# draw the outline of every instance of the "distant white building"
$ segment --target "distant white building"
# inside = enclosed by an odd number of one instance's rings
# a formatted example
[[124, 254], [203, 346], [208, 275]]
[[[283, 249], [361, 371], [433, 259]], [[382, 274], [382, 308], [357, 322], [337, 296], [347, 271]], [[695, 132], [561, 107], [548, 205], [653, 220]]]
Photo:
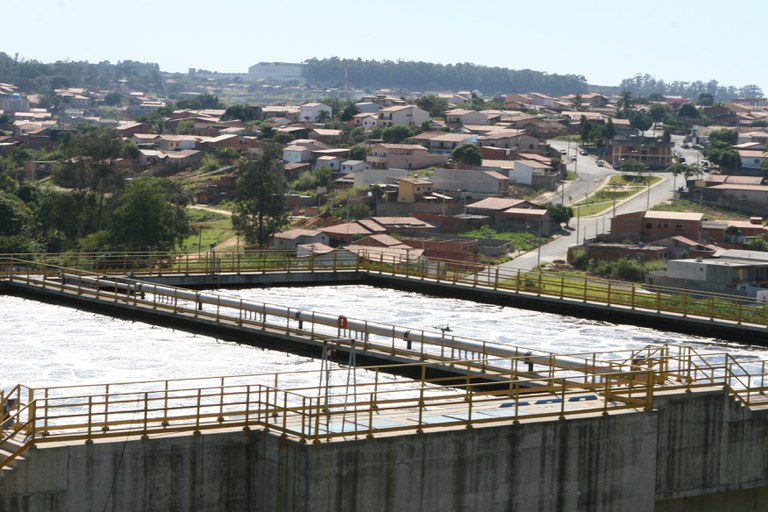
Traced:
[[302, 72], [303, 64], [279, 62], [260, 62], [248, 68], [248, 78], [251, 82], [263, 79], [269, 79], [283, 81], [303, 80]]
[[307, 103], [300, 106], [299, 121], [306, 122], [316, 122], [320, 113], [324, 111], [327, 112], [329, 119], [333, 112], [332, 107], [321, 103]]

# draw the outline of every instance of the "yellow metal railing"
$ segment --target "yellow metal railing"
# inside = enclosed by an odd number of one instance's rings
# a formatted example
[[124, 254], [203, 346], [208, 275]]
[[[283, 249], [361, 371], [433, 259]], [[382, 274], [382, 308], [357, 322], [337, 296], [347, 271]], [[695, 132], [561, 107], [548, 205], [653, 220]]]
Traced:
[[421, 260], [416, 263], [379, 259], [359, 259], [351, 260], [336, 253], [299, 258], [286, 252], [272, 251], [258, 251], [217, 254], [213, 252], [191, 255], [175, 255], [167, 253], [123, 253], [109, 254], [95, 253], [0, 255], [0, 278], [16, 273], [33, 273], [56, 267], [99, 274], [140, 275], [186, 274], [328, 272], [355, 271], [435, 281], [460, 286], [480, 287], [579, 302], [599, 303], [614, 308], [648, 310], [666, 314], [704, 318], [716, 321], [768, 327], [768, 303], [762, 303], [748, 297], [597, 279], [590, 276], [580, 278], [521, 270], [505, 271], [497, 267], [486, 267], [459, 261]]
[[[466, 381], [458, 384], [455, 378], [427, 378], [428, 363], [396, 365], [254, 375], [52, 387], [34, 389], [19, 385], [1, 397], [5, 412], [0, 423], [0, 446], [14, 439], [17, 450], [0, 462], [0, 468], [20, 455], [30, 446], [53, 442], [78, 441], [178, 433], [198, 433], [212, 429], [261, 428], [305, 442], [324, 442], [332, 440], [450, 428], [472, 428], [490, 424], [523, 422], [530, 419], [563, 418], [581, 414], [609, 414], [623, 409], [648, 410], [653, 407], [654, 395], [660, 390], [689, 391], [698, 387], [726, 387], [737, 399], [753, 407], [760, 398], [765, 405], [766, 368], [751, 375], [726, 353], [702, 354], [682, 349], [671, 355], [657, 354], [652, 365], [664, 369], [665, 377], [642, 363], [612, 365], [610, 371], [574, 373], [573, 369], [547, 368], [524, 376], [510, 372], [505, 380], [479, 381], [470, 375], [476, 361], [453, 361], [456, 366], [468, 368]], [[421, 374], [421, 379], [381, 378], [381, 374], [405, 370]], [[595, 353], [596, 360], [616, 359], [615, 353]], [[505, 366], [512, 368], [517, 365], [511, 360]], [[7, 410], [8, 399], [15, 403]]]

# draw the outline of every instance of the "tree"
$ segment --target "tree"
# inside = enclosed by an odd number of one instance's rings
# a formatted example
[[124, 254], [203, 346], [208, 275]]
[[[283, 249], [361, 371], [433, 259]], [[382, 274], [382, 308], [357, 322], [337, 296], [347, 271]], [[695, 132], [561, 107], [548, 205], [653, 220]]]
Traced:
[[670, 113], [670, 109], [667, 105], [659, 103], [654, 103], [650, 105], [648, 113], [651, 118], [655, 123], [659, 123], [664, 121]]
[[626, 90], [621, 93], [619, 98], [617, 102], [617, 117], [626, 119], [628, 118], [633, 105], [632, 94]]
[[281, 162], [279, 146], [265, 144], [262, 154], [257, 156], [246, 155], [238, 164], [237, 192], [234, 211], [232, 217], [232, 224], [236, 233], [245, 237], [247, 243], [256, 244], [263, 249], [275, 234], [287, 224], [287, 215], [284, 208], [284, 195], [286, 188]]
[[382, 138], [385, 143], [400, 143], [408, 138], [413, 136], [413, 132], [408, 126], [400, 125], [396, 125], [385, 128], [382, 133]]
[[676, 117], [680, 119], [696, 119], [700, 117], [700, 113], [696, 107], [691, 103], [682, 104], [676, 114]]
[[728, 171], [733, 171], [741, 167], [742, 163], [741, 157], [737, 151], [732, 149], [728, 149], [721, 152], [719, 158], [718, 165]]
[[571, 102], [574, 109], [574, 110], [578, 111], [582, 110], [583, 104], [583, 99], [581, 94], [580, 93], [576, 93], [573, 97]]
[[205, 93], [188, 100], [180, 100], [177, 104], [177, 108], [182, 109], [202, 110], [203, 109], [221, 109], [225, 107], [217, 96]]
[[472, 167], [480, 166], [482, 162], [482, 155], [479, 146], [473, 143], [471, 144], [464, 144], [455, 148], [451, 153], [451, 157], [454, 162]]
[[699, 96], [697, 104], [701, 106], [710, 106], [714, 105], [714, 97], [711, 93], [705, 92], [701, 92]]
[[616, 129], [611, 117], [609, 117], [605, 125], [605, 134], [606, 138], [611, 139], [613, 139], [616, 135]]
[[580, 119], [580, 137], [583, 142], [589, 142], [592, 138], [592, 130], [593, 126], [586, 118], [583, 114]]
[[324, 124], [330, 121], [331, 119], [331, 114], [326, 110], [322, 110], [317, 114], [316, 121], [319, 123]]
[[621, 162], [620, 170], [625, 173], [635, 173], [639, 177], [641, 172], [645, 169], [645, 164], [638, 160], [627, 159]]
[[344, 107], [339, 117], [340, 120], [345, 123], [349, 121], [356, 115], [360, 112], [359, 108], [353, 103], [347, 103]]
[[646, 112], [642, 111], [634, 111], [630, 113], [630, 125], [634, 128], [642, 132], [650, 129], [653, 124], [653, 120], [651, 118]]
[[545, 206], [549, 213], [551, 217], [556, 223], [560, 224], [565, 223], [567, 227], [574, 214], [573, 209], [564, 205], [555, 203], [547, 203]]
[[140, 178], [130, 183], [126, 188], [115, 200], [114, 210], [108, 231], [112, 247], [130, 251], [149, 250], [171, 250], [178, 246], [191, 231], [186, 213], [187, 198], [177, 183], [159, 178]]
[[256, 110], [246, 104], [236, 105], [227, 108], [221, 118], [222, 121], [238, 119], [244, 122], [250, 121], [258, 119], [258, 116]]
[[350, 147], [349, 160], [357, 160], [364, 161], [366, 158], [368, 153], [368, 149], [366, 145], [360, 144]]
[[109, 106], [115, 106], [121, 103], [122, 99], [122, 95], [118, 92], [111, 92], [106, 94], [104, 98], [104, 103]]
[[105, 196], [121, 188], [123, 184], [124, 176], [118, 169], [115, 161], [128, 155], [132, 144], [124, 140], [116, 130], [106, 127], [92, 128], [88, 127], [66, 138], [61, 147], [62, 151], [67, 158], [54, 170], [53, 176], [55, 184], [74, 189], [76, 195], [80, 200], [82, 207], [87, 210], [92, 204], [87, 200], [89, 195], [96, 196], [95, 207], [97, 211], [92, 214], [93, 225], [83, 228], [83, 234], [102, 229]]
[[449, 107], [447, 100], [443, 99], [436, 95], [425, 95], [420, 97], [416, 101], [416, 105], [423, 110], [427, 111], [430, 115], [430, 117], [440, 117], [444, 116]]
[[662, 142], [670, 142], [671, 140], [671, 134], [669, 130], [670, 129], [665, 128], [662, 134]]

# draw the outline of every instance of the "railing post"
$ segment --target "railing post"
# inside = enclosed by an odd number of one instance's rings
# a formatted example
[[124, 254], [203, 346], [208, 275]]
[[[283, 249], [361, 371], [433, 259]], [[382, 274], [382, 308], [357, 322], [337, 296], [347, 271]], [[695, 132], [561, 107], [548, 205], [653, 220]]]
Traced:
[[143, 432], [142, 439], [148, 439], [148, 407], [149, 409], [148, 401], [148, 397], [149, 393], [145, 391], [144, 396], [144, 417]]
[[93, 419], [92, 415], [93, 397], [89, 395], [88, 400], [88, 409], [87, 430], [87, 434], [86, 443], [89, 444], [93, 443], [92, 436], [92, 431]]
[[201, 401], [202, 389], [198, 388], [196, 408], [195, 429], [193, 432], [194, 434], [199, 435], [200, 433], [200, 425], [201, 405]]

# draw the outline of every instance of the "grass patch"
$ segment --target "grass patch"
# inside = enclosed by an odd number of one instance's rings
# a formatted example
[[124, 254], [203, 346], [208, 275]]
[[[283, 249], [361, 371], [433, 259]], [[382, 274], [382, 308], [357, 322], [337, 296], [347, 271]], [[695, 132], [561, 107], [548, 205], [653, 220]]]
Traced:
[[657, 211], [682, 212], [688, 212], [703, 213], [705, 217], [711, 220], [733, 220], [737, 219], [744, 220], [748, 219], [749, 215], [739, 211], [726, 208], [717, 208], [703, 204], [700, 206], [698, 202], [678, 199], [667, 203], [654, 206], [650, 210]]
[[235, 236], [230, 217], [227, 215], [202, 209], [188, 208], [187, 213], [193, 233], [185, 239], [181, 246], [180, 251], [184, 253], [195, 253], [208, 251], [212, 243], [219, 245]]
[[612, 177], [607, 185], [583, 200], [577, 202], [570, 205], [574, 211], [574, 217], [588, 216], [597, 214], [613, 207], [613, 204], [621, 201], [642, 192], [662, 180], [662, 178], [655, 176], [651, 176], [649, 182], [637, 181], [636, 176], [632, 175], [618, 175]]

